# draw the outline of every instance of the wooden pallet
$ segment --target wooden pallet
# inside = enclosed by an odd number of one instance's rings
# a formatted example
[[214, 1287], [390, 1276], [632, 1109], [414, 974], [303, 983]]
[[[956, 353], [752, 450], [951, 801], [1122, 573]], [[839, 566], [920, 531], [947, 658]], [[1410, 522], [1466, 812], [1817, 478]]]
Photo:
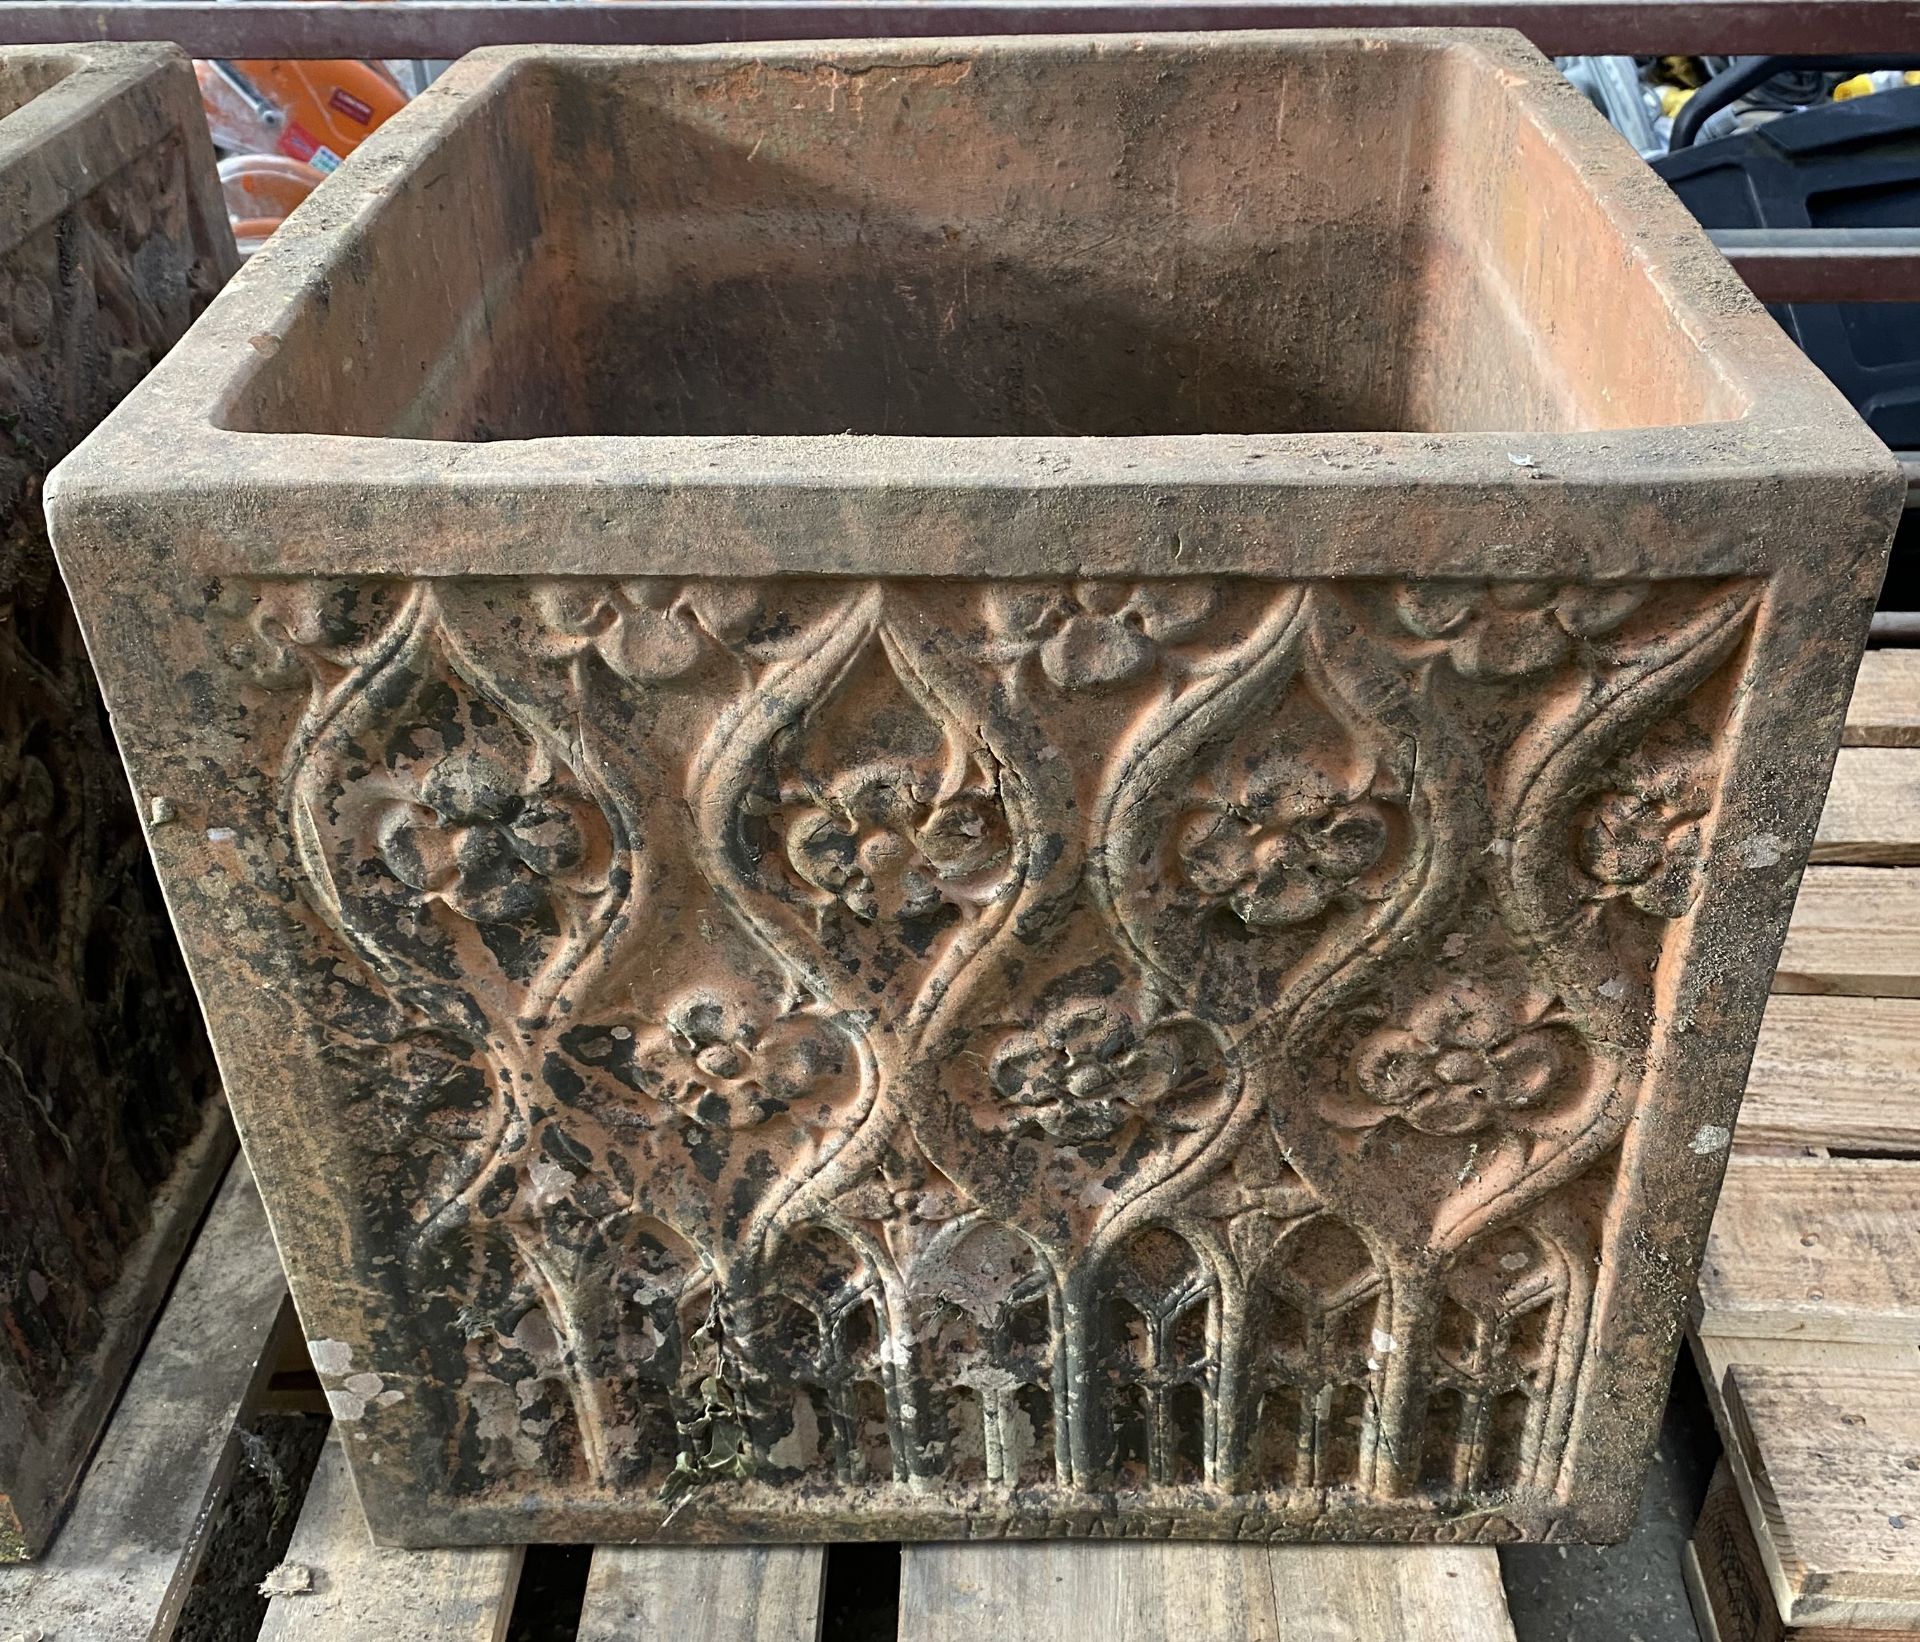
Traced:
[[[220, 1193], [92, 1464], [70, 1518], [41, 1562], [0, 1569], [0, 1642], [163, 1642], [172, 1635], [238, 1461], [241, 1429], [271, 1400], [275, 1366], [303, 1352], [253, 1180], [239, 1162]], [[909, 1546], [901, 1554], [900, 1635], [922, 1642], [1184, 1642], [1513, 1642], [1496, 1554], [1491, 1548], [1330, 1548], [1142, 1543]], [[527, 1555], [521, 1548], [404, 1552], [372, 1547], [354, 1498], [336, 1429], [309, 1484], [282, 1571], [310, 1588], [272, 1598], [259, 1642], [498, 1642], [506, 1633]], [[810, 1642], [821, 1633], [828, 1546], [607, 1548], [593, 1552], [576, 1634], [581, 1642]]]
[[1769, 1007], [1703, 1269], [1690, 1338], [1726, 1448], [1726, 1462], [1692, 1544], [1687, 1574], [1703, 1636], [1722, 1642], [1876, 1642], [1920, 1637], [1920, 651], [1870, 653], [1862, 669], [1834, 782]]

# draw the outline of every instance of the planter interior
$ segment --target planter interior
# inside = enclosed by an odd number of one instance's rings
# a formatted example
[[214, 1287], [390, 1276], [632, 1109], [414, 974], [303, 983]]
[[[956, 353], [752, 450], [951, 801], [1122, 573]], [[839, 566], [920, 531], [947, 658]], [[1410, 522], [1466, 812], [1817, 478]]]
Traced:
[[189, 63], [167, 47], [0, 50], [0, 401], [7, 437], [0, 451], [0, 1135], [0, 1540], [0, 1561], [38, 1553], [51, 1536], [233, 1144], [190, 986], [169, 929], [76, 622], [55, 569], [40, 510], [43, 477], [179, 336], [234, 263]]
[[58, 478], [52, 519], [140, 792], [175, 819], [150, 830], [249, 1148], [376, 1535], [395, 1541], [1104, 1534], [1459, 1539], [1610, 1537], [1630, 1524], [1769, 980], [1902, 492], [1897, 470], [1601, 120], [1511, 36], [1414, 33], [479, 53], [365, 146]]
[[[876, 114], [857, 71], [743, 62], [720, 77], [632, 74], [615, 58], [526, 66], [489, 116], [443, 136], [444, 181], [394, 202], [387, 235], [459, 218], [472, 259], [421, 278], [411, 259], [387, 255], [358, 265], [290, 329], [230, 416], [235, 429], [471, 440], [577, 435], [1131, 436], [1336, 431], [1583, 430], [1723, 421], [1745, 406], [1649, 281], [1593, 277], [1620, 234], [1600, 201], [1563, 187], [1546, 213], [1534, 191], [1558, 157], [1468, 58], [1334, 43], [1265, 60], [1222, 54], [1112, 66], [1096, 79], [999, 64], [992, 96], [975, 95], [964, 55], [897, 66]], [[377, 380], [342, 369], [377, 337]]]

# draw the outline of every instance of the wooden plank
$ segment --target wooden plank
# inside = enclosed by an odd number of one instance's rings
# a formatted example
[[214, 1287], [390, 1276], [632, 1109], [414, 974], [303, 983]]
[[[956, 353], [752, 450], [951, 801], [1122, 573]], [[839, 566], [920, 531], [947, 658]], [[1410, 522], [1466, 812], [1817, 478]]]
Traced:
[[818, 1544], [739, 1547], [657, 1546], [601, 1548], [593, 1556], [576, 1642], [766, 1642], [815, 1642], [821, 1631], [826, 1549]]
[[1777, 992], [1920, 997], [1920, 873], [1894, 868], [1818, 866], [1810, 868], [1803, 878], [1773, 988]]
[[1812, 862], [1903, 865], [1920, 863], [1920, 748], [1842, 747], [1837, 757], [1833, 779], [1812, 850]]
[[1696, 1321], [1703, 1336], [1906, 1343], [1920, 1342], [1920, 1161], [1899, 1161], [1736, 1156], [1730, 1162], [1699, 1278]]
[[1785, 1642], [1783, 1623], [1774, 1605], [1770, 1583], [1760, 1559], [1738, 1490], [1724, 1456], [1717, 1466], [1691, 1540], [1682, 1553], [1683, 1574], [1701, 1642]]
[[1736, 1142], [1782, 1145], [1820, 1145], [1839, 1150], [1920, 1156], [1920, 999], [1801, 996], [1778, 996], [1769, 1000], [1736, 1130]]
[[1723, 1445], [1732, 1442], [1732, 1425], [1719, 1391], [1733, 1367], [1779, 1367], [1817, 1373], [1852, 1373], [1858, 1369], [1891, 1369], [1905, 1373], [1920, 1373], [1920, 1342], [1897, 1344], [1883, 1340], [1745, 1340], [1735, 1335], [1704, 1335], [1695, 1327], [1687, 1327], [1686, 1336], [1713, 1421]]
[[1721, 1390], [1729, 1421], [1728, 1463], [1741, 1492], [1779, 1614], [1787, 1625], [1920, 1630], [1920, 1408], [1920, 1371], [1821, 1371], [1736, 1364], [1728, 1372]]
[[1720, 1392], [1730, 1369], [1736, 1366], [1792, 1368], [1821, 1373], [1844, 1373], [1867, 1368], [1920, 1373], [1920, 1342], [1909, 1343], [1746, 1338], [1702, 1334], [1691, 1326], [1686, 1335], [1716, 1426], [1726, 1443], [1731, 1426]]
[[1042, 1541], [1023, 1544], [945, 1544], [904, 1547], [899, 1635], [914, 1642], [1181, 1642], [1330, 1642], [1334, 1639], [1394, 1638], [1396, 1642], [1513, 1642], [1495, 1551], [1477, 1547], [1387, 1546], [1276, 1546], [1140, 1541], [1100, 1544]]
[[506, 1633], [524, 1558], [524, 1548], [493, 1547], [429, 1551], [392, 1550], [373, 1546], [351, 1484], [338, 1425], [329, 1434], [284, 1562], [310, 1576], [311, 1590], [273, 1597], [258, 1642], [358, 1642], [374, 1638], [407, 1638], [409, 1642], [500, 1642]]
[[1789, 1625], [1780, 1616], [1745, 1504], [1724, 1457], [1715, 1473], [1690, 1543], [1683, 1550], [1683, 1574], [1701, 1642], [1915, 1642], [1913, 1631]]
[[0, 1632], [104, 1642], [145, 1642], [170, 1635], [237, 1459], [236, 1423], [248, 1410], [287, 1291], [251, 1174], [239, 1160], [228, 1175], [88, 1471], [71, 1515], [49, 1551], [35, 1564], [0, 1569]]
[[1868, 651], [1864, 654], [1846, 716], [1842, 739], [1845, 746], [1920, 747], [1920, 649], [1897, 648]]
[[1715, 1606], [1715, 1597], [1704, 1579], [1696, 1543], [1689, 1543], [1682, 1549], [1682, 1576], [1700, 1642], [1776, 1642], [1757, 1630], [1743, 1631], [1722, 1627]]

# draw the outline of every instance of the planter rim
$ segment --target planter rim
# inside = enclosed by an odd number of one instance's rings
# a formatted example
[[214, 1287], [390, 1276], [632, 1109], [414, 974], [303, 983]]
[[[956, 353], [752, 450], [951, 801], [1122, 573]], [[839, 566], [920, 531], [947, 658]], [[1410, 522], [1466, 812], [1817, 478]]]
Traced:
[[[1602, 493], [1662, 504], [1662, 491], [1683, 484], [1695, 499], [1719, 486], [1730, 501], [1764, 487], [1786, 508], [1801, 481], [1864, 480], [1877, 488], [1899, 485], [1898, 465], [1843, 398], [1786, 337], [1667, 188], [1541, 55], [1511, 30], [1329, 30], [832, 41], [668, 47], [489, 47], [473, 53], [372, 136], [225, 289], [185, 341], [55, 474], [48, 491], [61, 509], [138, 503], [143, 513], [216, 538], [226, 568], [364, 572], [384, 554], [405, 574], [565, 572], [573, 556], [604, 572], [620, 532], [634, 541], [630, 568], [672, 573], [958, 573], [951, 563], [904, 566], [894, 538], [904, 507], [959, 491], [1126, 510], [1174, 496], [1183, 510], [1258, 506], [1268, 520], [1256, 541], [1242, 528], [1198, 561], [1115, 562], [1121, 573], [1366, 574], [1351, 551], [1317, 571], [1305, 568], [1308, 536], [1382, 520], [1415, 482], [1461, 520], [1460, 574], [1511, 546], [1516, 505], [1551, 516]], [[931, 52], [994, 56], [1283, 52], [1336, 41], [1362, 50], [1398, 46], [1474, 55], [1497, 74], [1632, 247], [1633, 278], [1650, 281], [1747, 411], [1735, 420], [1585, 431], [1214, 434], [1111, 436], [722, 435], [568, 435], [490, 442], [249, 431], [223, 425], [317, 284], [377, 228], [381, 209], [432, 160], [436, 135], [477, 117], [514, 76], [542, 67], [632, 63], [828, 63], [847, 68], [924, 62]], [[689, 510], [770, 489], [816, 520], [826, 510], [849, 532], [843, 555], [799, 557], [719, 539], [692, 546], [636, 517], [605, 517], [624, 500], [675, 498]], [[1636, 545], [1587, 528], [1575, 546], [1597, 577], [1643, 574], [1649, 564]], [[1699, 542], [1701, 574], [1770, 563], [1728, 541]], [[1673, 574], [1701, 530], [1678, 519], [1659, 561]], [[544, 518], [524, 543], [506, 522], [539, 501]], [[1031, 576], [1097, 566], [1048, 563], [1044, 545]], [[1567, 540], [1541, 550], [1564, 566]], [[564, 502], [584, 517], [557, 519]]]
[[59, 70], [58, 79], [0, 117], [0, 258], [11, 252], [67, 209], [74, 194], [87, 192], [103, 175], [136, 157], [151, 135], [139, 120], [116, 118], [110, 105], [184, 57], [172, 44], [94, 42], [30, 47], [0, 45], [0, 63], [45, 64]]

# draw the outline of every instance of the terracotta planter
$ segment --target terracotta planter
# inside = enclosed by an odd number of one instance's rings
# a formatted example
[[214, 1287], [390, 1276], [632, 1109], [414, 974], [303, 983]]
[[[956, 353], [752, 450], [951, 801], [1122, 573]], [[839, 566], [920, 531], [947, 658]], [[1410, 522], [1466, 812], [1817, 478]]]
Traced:
[[50, 1538], [234, 1142], [188, 980], [173, 942], [77, 626], [55, 569], [40, 510], [42, 478], [178, 337], [235, 264], [191, 68], [171, 47], [80, 46], [0, 52], [0, 716], [0, 1562], [35, 1554]]
[[1894, 465], [1755, 305], [1656, 181], [1532, 52], [1505, 35], [1308, 35], [478, 54], [357, 154], [58, 480], [53, 521], [142, 795], [174, 819], [150, 833], [374, 1531], [393, 1541], [1053, 1534], [1477, 1539], [1612, 1536], [1628, 1525], [1761, 1009], [1901, 493]]

